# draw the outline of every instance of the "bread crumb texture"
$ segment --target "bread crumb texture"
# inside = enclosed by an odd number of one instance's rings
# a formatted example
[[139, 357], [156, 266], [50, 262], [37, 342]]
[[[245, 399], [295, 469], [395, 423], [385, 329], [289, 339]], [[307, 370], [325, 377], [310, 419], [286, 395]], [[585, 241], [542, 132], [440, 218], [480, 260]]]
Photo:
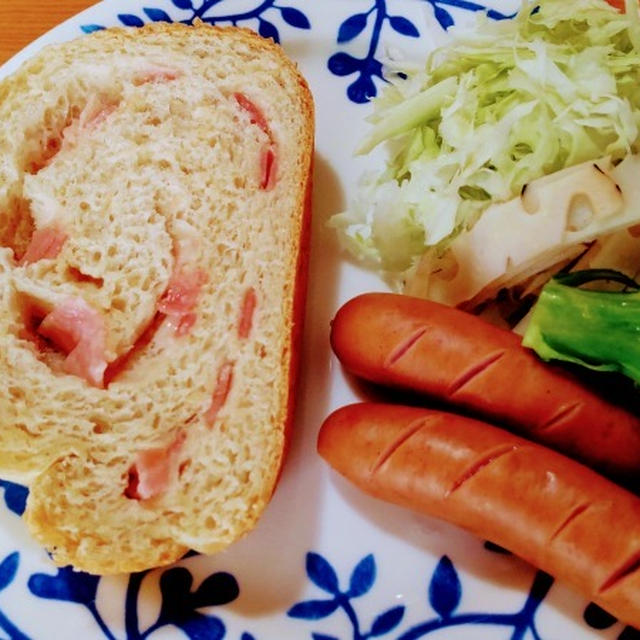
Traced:
[[243, 29], [168, 25], [107, 30], [43, 50], [0, 86], [0, 475], [29, 484], [30, 492], [25, 517], [32, 534], [52, 553], [55, 562], [99, 574], [130, 572], [170, 563], [190, 549], [206, 553], [219, 551], [251, 529], [271, 496], [281, 466], [290, 411], [291, 337], [301, 311], [295, 303], [296, 275], [307, 218], [304, 214], [313, 143], [313, 104], [306, 83], [278, 46]]

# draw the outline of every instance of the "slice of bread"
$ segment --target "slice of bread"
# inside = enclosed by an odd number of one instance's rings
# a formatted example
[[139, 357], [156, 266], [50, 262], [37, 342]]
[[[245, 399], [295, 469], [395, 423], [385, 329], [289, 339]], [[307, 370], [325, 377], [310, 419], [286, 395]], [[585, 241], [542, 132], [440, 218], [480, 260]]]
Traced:
[[0, 85], [0, 476], [28, 484], [30, 491], [25, 517], [32, 534], [50, 551], [55, 562], [98, 574], [130, 572], [170, 563], [191, 549], [210, 554], [226, 547], [253, 527], [271, 496], [280, 473], [291, 418], [304, 298], [308, 247], [310, 175], [313, 149], [313, 102], [304, 79], [278, 46], [244, 29], [158, 24], [138, 29], [111, 29], [46, 49]]

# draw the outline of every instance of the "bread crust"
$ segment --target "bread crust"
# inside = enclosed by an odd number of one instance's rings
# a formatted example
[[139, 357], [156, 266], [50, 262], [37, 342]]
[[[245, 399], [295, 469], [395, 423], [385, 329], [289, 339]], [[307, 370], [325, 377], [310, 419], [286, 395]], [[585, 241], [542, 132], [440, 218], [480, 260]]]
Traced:
[[[52, 281], [55, 262], [64, 262], [75, 246], [72, 230], [60, 256], [20, 265], [21, 239], [13, 222], [1, 226], [0, 296], [11, 310], [0, 322], [7, 355], [0, 368], [31, 371], [22, 388], [9, 379], [11, 390], [0, 403], [3, 430], [0, 475], [28, 483], [30, 492], [24, 517], [33, 536], [49, 550], [55, 563], [102, 575], [133, 572], [172, 563], [190, 549], [210, 554], [223, 549], [253, 528], [276, 488], [292, 426], [304, 312], [309, 247], [311, 174], [314, 134], [314, 102], [305, 79], [278, 45], [246, 29], [208, 26], [198, 21], [192, 26], [156, 23], [137, 29], [113, 28], [71, 42], [48, 47], [0, 84], [0, 112], [18, 99], [27, 102], [39, 93], [39, 82], [65, 84], [69, 105], [63, 118], [45, 104], [31, 132], [33, 150], [48, 146], [38, 128], [58, 119], [62, 149], [27, 166], [16, 158], [33, 156], [32, 147], [6, 146], [0, 177], [13, 188], [0, 196], [0, 206], [16, 213], [18, 200], [30, 204], [37, 229], [50, 211], [40, 183], [80, 158], [84, 148], [102, 139], [106, 154], [117, 156], [119, 144], [143, 156], [156, 152], [140, 131], [140, 147], [127, 147], [138, 132], [109, 136], [109, 122], [126, 108], [145, 125], [162, 128], [174, 151], [148, 164], [167, 169], [157, 177], [163, 189], [147, 186], [155, 237], [141, 222], [141, 245], [160, 265], [142, 293], [139, 327], [113, 326], [105, 313], [107, 340], [119, 329], [123, 337], [112, 344], [108, 364], [126, 356], [124, 367], [105, 388], [97, 388], [57, 367], [59, 353], [44, 361], [37, 349], [20, 335], [25, 298], [50, 305], [47, 311], [69, 300], [60, 291], [91, 299], [110, 286], [110, 275], [83, 266], [82, 281]], [[233, 99], [236, 91], [244, 91], [265, 110], [280, 157], [275, 187], [266, 190], [246, 167], [257, 166], [256, 154], [270, 141]], [[157, 308], [177, 277], [194, 273], [209, 265], [193, 297], [200, 295], [182, 335]], [[131, 498], [131, 474], [144, 451], [161, 451], [172, 476], [166, 488], [149, 499]], [[199, 157], [215, 152], [231, 159], [213, 166], [211, 178], [190, 161], [191, 138], [181, 144], [179, 128], [199, 118], [210, 126], [191, 126]], [[247, 288], [255, 289], [258, 303], [247, 335], [238, 335], [236, 316]], [[233, 373], [228, 397], [214, 416], [209, 408], [220, 368], [228, 365]], [[33, 405], [31, 379], [54, 396], [69, 398], [65, 411], [45, 411], [46, 396]], [[184, 226], [203, 225], [186, 237], [184, 267], [176, 231]], [[52, 425], [44, 436], [29, 425], [44, 411]], [[67, 230], [89, 222], [94, 202], [83, 217], [60, 219]], [[114, 178], [113, 191], [126, 193], [127, 175]], [[210, 199], [211, 220], [199, 222], [200, 210]], [[6, 403], [18, 393], [24, 413]], [[25, 174], [25, 196], [20, 196], [20, 171]], [[208, 186], [201, 190], [193, 175], [203, 176]], [[144, 333], [158, 323], [147, 344]], [[80, 191], [92, 189], [78, 177]], [[182, 371], [175, 363], [189, 362]], [[138, 202], [137, 190], [128, 200]], [[69, 142], [76, 131], [78, 143]]]

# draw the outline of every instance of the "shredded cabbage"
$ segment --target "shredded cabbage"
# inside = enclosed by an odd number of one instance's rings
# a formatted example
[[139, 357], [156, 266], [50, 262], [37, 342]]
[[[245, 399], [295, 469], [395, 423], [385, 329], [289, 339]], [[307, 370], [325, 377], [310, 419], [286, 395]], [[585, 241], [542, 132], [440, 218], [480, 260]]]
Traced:
[[390, 156], [383, 170], [363, 177], [358, 195], [347, 210], [330, 220], [350, 253], [400, 282], [405, 271], [411, 268], [425, 251], [443, 249], [462, 229], [470, 227], [490, 203], [514, 198], [530, 180], [563, 168], [609, 154], [615, 163], [630, 152], [637, 152], [640, 121], [640, 20], [637, 7], [627, 0], [629, 14], [620, 13], [602, 0], [525, 0], [515, 19], [496, 22], [482, 16], [473, 32], [456, 34], [451, 44], [431, 52], [423, 69], [396, 67], [408, 78], [391, 82], [374, 103], [371, 131], [358, 150], [365, 154], [382, 142], [389, 142]]

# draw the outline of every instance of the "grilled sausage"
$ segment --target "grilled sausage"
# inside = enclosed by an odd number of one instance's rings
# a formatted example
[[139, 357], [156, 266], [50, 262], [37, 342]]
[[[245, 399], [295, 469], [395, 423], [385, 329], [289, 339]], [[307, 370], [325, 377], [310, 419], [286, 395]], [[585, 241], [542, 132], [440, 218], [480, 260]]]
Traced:
[[512, 332], [498, 328], [471, 314], [430, 301], [392, 294], [365, 294], [346, 303], [338, 312], [332, 324], [331, 341], [335, 353], [348, 371], [371, 382], [418, 391], [479, 416], [510, 427], [529, 438], [553, 447], [610, 475], [635, 479], [640, 476], [640, 418], [597, 395], [563, 370], [542, 362], [533, 352], [521, 346], [520, 337]]
[[327, 418], [319, 433], [318, 450], [332, 467], [370, 495], [450, 522], [505, 548], [568, 584], [624, 622], [640, 627], [640, 499], [592, 470], [552, 450], [475, 419], [433, 410], [385, 404], [363, 403], [340, 409]]

